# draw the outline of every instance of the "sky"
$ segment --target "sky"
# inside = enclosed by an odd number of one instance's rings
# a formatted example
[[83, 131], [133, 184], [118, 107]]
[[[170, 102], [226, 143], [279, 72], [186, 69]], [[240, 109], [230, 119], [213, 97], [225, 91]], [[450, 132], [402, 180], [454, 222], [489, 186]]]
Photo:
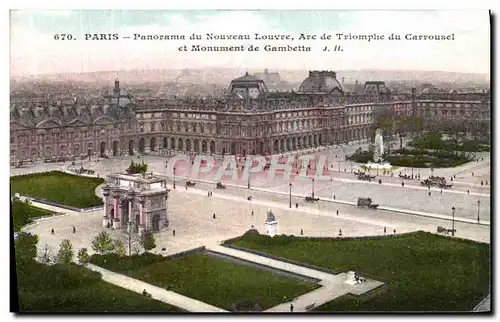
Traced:
[[[443, 71], [490, 74], [490, 35], [488, 11], [263, 11], [227, 11], [97, 10], [33, 11], [11, 11], [10, 52], [11, 76], [22, 76], [55, 73], [66, 73], [142, 69], [227, 68], [325, 70], [356, 70], [365, 69], [388, 70], [439, 70]], [[388, 35], [392, 33], [398, 34], [441, 35], [455, 34], [455, 40], [442, 41], [394, 40], [372, 41], [348, 40], [280, 41], [173, 41], [155, 40], [145, 41], [126, 39], [109, 41], [83, 40], [85, 33], [117, 33], [121, 36], [133, 36], [133, 34], [184, 35], [188, 38], [192, 33], [237, 34], [289, 34], [297, 39], [300, 32], [320, 36], [324, 33], [333, 35], [339, 33]], [[251, 44], [261, 47], [260, 52], [182, 52], [177, 49], [184, 44], [189, 48], [194, 44], [205, 46], [243, 45], [247, 46]], [[266, 45], [300, 45], [311, 46], [312, 52], [265, 52], [262, 47]], [[54, 34], [71, 34], [75, 40], [54, 40]], [[333, 45], [341, 45], [343, 52], [324, 52], [323, 48], [328, 45], [333, 51]]]

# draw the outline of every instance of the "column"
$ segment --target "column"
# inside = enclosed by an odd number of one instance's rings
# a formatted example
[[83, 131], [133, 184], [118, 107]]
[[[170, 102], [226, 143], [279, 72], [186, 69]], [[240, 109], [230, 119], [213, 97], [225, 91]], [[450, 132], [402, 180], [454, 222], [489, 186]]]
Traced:
[[109, 195], [105, 193], [104, 195], [105, 199], [104, 206], [104, 215], [102, 221], [102, 226], [103, 228], [107, 228], [109, 221], [108, 212], [109, 214], [109, 204], [108, 206], [109, 199]]
[[121, 207], [119, 207], [118, 201], [118, 197], [115, 197], [114, 206], [114, 212], [113, 229], [119, 229], [121, 226], [121, 212], [120, 214]]
[[144, 205], [145, 201], [144, 200], [140, 200], [139, 206], [140, 208], [140, 224], [139, 229], [138, 231], [141, 236], [144, 231], [145, 231], [146, 227], [144, 209]]

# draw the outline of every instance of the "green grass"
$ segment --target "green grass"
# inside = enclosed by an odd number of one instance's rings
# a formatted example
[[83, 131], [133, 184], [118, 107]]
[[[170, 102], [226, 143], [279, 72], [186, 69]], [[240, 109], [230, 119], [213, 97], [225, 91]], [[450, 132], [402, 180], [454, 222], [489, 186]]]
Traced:
[[64, 173], [59, 171], [53, 171], [51, 172], [30, 174], [26, 175], [11, 177], [11, 194], [17, 193], [51, 201], [61, 204], [78, 208], [84, 208], [103, 205], [103, 201], [95, 195], [95, 188], [104, 182], [104, 179], [98, 178], [83, 177]]
[[238, 301], [247, 301], [258, 302], [263, 310], [285, 302], [284, 297], [291, 299], [308, 292], [318, 287], [317, 285], [284, 277], [270, 272], [219, 259], [203, 254], [194, 254], [174, 260], [165, 258], [158, 255], [146, 254], [137, 256], [125, 257], [119, 257], [115, 255], [92, 255], [91, 262], [97, 265], [164, 288], [227, 310], [231, 310], [232, 304]]
[[182, 312], [181, 309], [103, 281], [98, 273], [76, 265], [57, 265], [49, 266], [32, 261], [22, 261], [17, 264], [18, 272], [18, 288], [20, 312], [143, 312]]
[[446, 237], [424, 232], [417, 232], [413, 234], [383, 238], [357, 239], [311, 239], [289, 237], [272, 238], [260, 235], [246, 235], [231, 244], [326, 268], [345, 271], [353, 270], [369, 278], [373, 278], [388, 284], [386, 289], [373, 295], [356, 297], [352, 296], [341, 297], [316, 308], [316, 311], [470, 311], [484, 297], [489, 293], [490, 277], [490, 245]]
[[32, 222], [31, 218], [36, 217], [51, 216], [54, 212], [35, 207], [21, 201], [14, 201], [12, 204], [12, 213], [13, 219], [14, 231], [19, 231], [24, 226]]

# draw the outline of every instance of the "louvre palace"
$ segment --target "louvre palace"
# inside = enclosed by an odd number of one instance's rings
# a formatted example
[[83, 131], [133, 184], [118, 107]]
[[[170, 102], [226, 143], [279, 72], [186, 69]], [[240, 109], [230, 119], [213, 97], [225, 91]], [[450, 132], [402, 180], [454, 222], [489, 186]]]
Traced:
[[421, 116], [428, 121], [450, 120], [459, 122], [473, 119], [489, 129], [490, 115], [490, 93], [458, 93], [454, 91], [443, 93], [423, 93], [395, 94], [387, 88], [383, 81], [367, 81], [359, 93], [345, 93], [334, 71], [310, 71], [308, 76], [302, 83], [298, 91], [284, 92], [271, 92], [262, 79], [246, 74], [231, 81], [226, 95], [218, 97], [198, 98], [138, 98], [120, 88], [120, 82], [116, 78], [113, 91], [97, 102], [88, 103], [76, 100], [70, 104], [58, 102], [12, 102], [10, 109], [10, 162], [29, 162], [53, 160], [70, 160], [88, 155], [107, 156], [133, 155], [139, 153], [205, 153], [222, 155], [275, 154], [306, 148], [343, 143], [369, 138], [378, 112], [396, 116]]

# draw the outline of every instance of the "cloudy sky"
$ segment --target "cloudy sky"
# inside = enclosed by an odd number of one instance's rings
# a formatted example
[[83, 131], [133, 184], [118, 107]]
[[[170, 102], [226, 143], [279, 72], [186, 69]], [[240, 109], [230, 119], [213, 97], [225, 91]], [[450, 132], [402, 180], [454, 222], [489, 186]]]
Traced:
[[[462, 72], [490, 73], [490, 40], [488, 11], [192, 11], [87, 10], [83, 11], [11, 11], [11, 75], [16, 76], [38, 74], [152, 68], [168, 68], [172, 69], [214, 67], [289, 69], [319, 69], [342, 70], [352, 69], [435, 70]], [[189, 35], [193, 33], [240, 34], [289, 34], [296, 39], [300, 33], [320, 35], [324, 33], [381, 34], [425, 34], [430, 35], [455, 33], [455, 41], [353, 41], [323, 40], [298, 42], [276, 41], [235, 41], [229, 42], [189, 41], [135, 41], [127, 38], [114, 41], [82, 41], [85, 33], [118, 33], [122, 36], [130, 36], [134, 34]], [[262, 47], [266, 44], [275, 45], [302, 45], [311, 46], [312, 52], [277, 53], [261, 51], [257, 53], [207, 53], [178, 51], [178, 46], [198, 44], [206, 46], [247, 45], [251, 43]], [[54, 41], [54, 34], [70, 34], [78, 40]], [[344, 52], [322, 52], [325, 46], [341, 45]]]

